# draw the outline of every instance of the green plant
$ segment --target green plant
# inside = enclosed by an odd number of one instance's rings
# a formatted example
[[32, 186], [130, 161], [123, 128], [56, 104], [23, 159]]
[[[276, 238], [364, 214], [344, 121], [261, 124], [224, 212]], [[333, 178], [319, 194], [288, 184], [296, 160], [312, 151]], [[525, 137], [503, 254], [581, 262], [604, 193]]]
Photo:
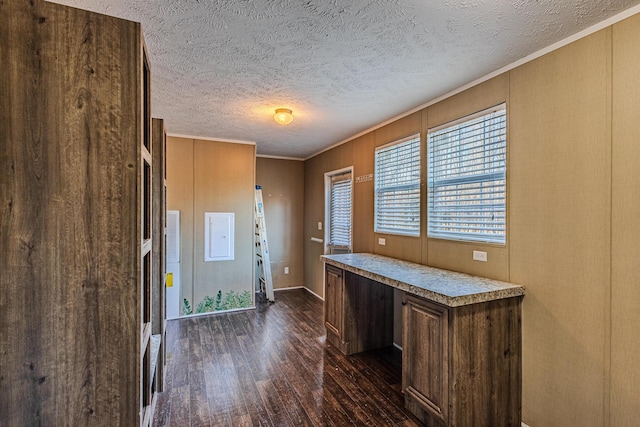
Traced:
[[223, 309], [222, 306], [222, 292], [220, 289], [217, 294], [216, 299], [215, 310], [218, 311]]
[[[228, 310], [239, 308], [246, 308], [251, 306], [252, 299], [250, 291], [244, 291], [240, 294], [233, 290], [228, 291], [223, 297], [222, 290], [219, 290], [214, 299], [214, 297], [207, 295], [196, 306], [195, 313], [205, 313], [217, 311]], [[187, 299], [185, 297], [183, 312], [185, 315], [192, 314], [192, 310]]]
[[196, 313], [203, 313], [210, 312], [215, 310], [214, 305], [214, 301], [213, 297], [209, 296], [205, 296], [203, 300], [199, 303], [198, 304], [196, 308]]
[[183, 315], [191, 315], [192, 313], [192, 309], [189, 303], [188, 299], [184, 298], [183, 303]]

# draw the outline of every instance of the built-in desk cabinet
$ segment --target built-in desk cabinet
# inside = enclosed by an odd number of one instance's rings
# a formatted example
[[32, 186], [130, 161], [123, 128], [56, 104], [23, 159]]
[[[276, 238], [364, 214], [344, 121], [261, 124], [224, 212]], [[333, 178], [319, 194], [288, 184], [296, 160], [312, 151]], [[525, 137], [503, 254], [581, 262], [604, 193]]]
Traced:
[[328, 333], [328, 338], [333, 345], [340, 348], [343, 336], [343, 305], [344, 275], [343, 270], [333, 266], [327, 265], [326, 270], [325, 308], [325, 323]]
[[405, 295], [403, 299], [403, 371], [402, 375], [406, 406], [423, 421], [432, 418], [444, 422], [448, 417], [448, 402], [449, 394], [448, 390], [449, 370], [449, 316], [446, 308], [422, 299]]
[[[400, 276], [406, 271], [414, 283], [410, 284], [383, 276], [385, 258], [368, 254], [353, 254], [347, 257], [325, 256], [325, 321], [327, 332], [327, 341], [348, 355], [393, 344], [393, 288], [403, 289], [403, 339], [402, 384], [406, 407], [428, 426], [519, 427], [521, 418], [521, 302], [524, 291], [522, 287], [425, 267], [392, 260], [397, 265], [393, 275]], [[442, 278], [454, 287], [453, 295], [441, 294], [441, 286], [433, 283], [440, 282]], [[410, 292], [413, 290], [451, 303], [437, 302]], [[420, 288], [422, 279], [431, 283]]]
[[327, 329], [327, 340], [347, 355], [353, 354], [371, 349], [393, 345], [393, 289], [383, 284], [335, 267], [327, 265], [326, 270], [325, 311], [325, 325]]
[[477, 427], [520, 426], [521, 410], [521, 336], [520, 297], [499, 300], [449, 308], [405, 293], [403, 300], [403, 387], [406, 407], [429, 426], [472, 426]]

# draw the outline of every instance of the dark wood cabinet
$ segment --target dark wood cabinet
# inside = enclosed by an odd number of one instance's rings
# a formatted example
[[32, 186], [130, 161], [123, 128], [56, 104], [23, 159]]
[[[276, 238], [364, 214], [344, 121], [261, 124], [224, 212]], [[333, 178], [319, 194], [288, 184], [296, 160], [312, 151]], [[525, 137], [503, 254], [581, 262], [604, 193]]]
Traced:
[[132, 426], [150, 424], [157, 390], [154, 359], [163, 338], [152, 340], [154, 323], [162, 324], [162, 314], [152, 296], [159, 288], [161, 247], [153, 251], [161, 221], [159, 207], [154, 209], [155, 166], [163, 161], [154, 159], [150, 110], [150, 70], [140, 24], [49, 2], [8, 2], [0, 2], [0, 14], [6, 18], [0, 29], [0, 50], [5, 67], [0, 82], [0, 248], [0, 326], [0, 425], [40, 425]]
[[325, 255], [325, 318], [327, 341], [347, 355], [393, 344], [393, 288], [403, 290], [403, 324], [402, 387], [406, 407], [429, 427], [456, 426], [491, 427], [521, 427], [521, 304], [525, 289], [520, 286], [438, 269], [372, 254]]
[[325, 325], [328, 331], [328, 339], [335, 347], [341, 347], [343, 324], [343, 303], [344, 277], [343, 270], [332, 266], [326, 266], [325, 308]]
[[383, 284], [335, 267], [328, 264], [325, 269], [325, 323], [327, 330], [327, 340], [347, 355], [382, 347], [393, 345], [393, 289]]
[[[420, 298], [405, 295], [403, 302], [403, 357], [402, 361], [403, 373], [402, 377], [403, 383], [402, 388], [405, 394], [406, 405], [414, 414], [419, 415], [424, 411], [428, 412], [430, 417], [444, 425], [448, 419], [448, 405], [449, 391], [448, 387], [449, 373], [449, 343], [448, 310], [440, 305], [431, 303]], [[427, 417], [421, 416], [423, 420]]]
[[154, 392], [160, 392], [164, 390], [166, 355], [166, 268], [165, 264], [166, 244], [165, 234], [166, 224], [166, 170], [165, 166], [166, 130], [163, 119], [153, 118], [152, 123], [152, 145], [153, 179], [152, 202], [153, 217], [156, 222], [153, 228], [153, 236], [152, 255], [154, 264], [153, 269], [155, 275], [153, 285], [151, 297], [152, 310], [152, 336], [154, 336], [158, 346], [155, 366], [155, 375], [153, 379], [154, 383]]
[[407, 408], [429, 426], [519, 427], [521, 416], [521, 356], [520, 311], [521, 297], [517, 297], [455, 307], [446, 307], [406, 293], [403, 300], [403, 389]]

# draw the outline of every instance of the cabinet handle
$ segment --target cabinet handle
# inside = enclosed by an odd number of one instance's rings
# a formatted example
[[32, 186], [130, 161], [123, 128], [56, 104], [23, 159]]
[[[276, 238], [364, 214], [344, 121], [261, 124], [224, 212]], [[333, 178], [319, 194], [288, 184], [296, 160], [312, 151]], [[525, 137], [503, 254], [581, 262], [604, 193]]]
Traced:
[[405, 301], [403, 301], [401, 302], [402, 306], [404, 306], [408, 303]]

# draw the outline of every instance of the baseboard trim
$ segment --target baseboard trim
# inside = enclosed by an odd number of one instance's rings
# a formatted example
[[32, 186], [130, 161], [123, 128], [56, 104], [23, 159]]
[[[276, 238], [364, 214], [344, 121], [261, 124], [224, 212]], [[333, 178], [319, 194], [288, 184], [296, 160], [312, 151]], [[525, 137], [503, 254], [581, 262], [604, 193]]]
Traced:
[[308, 288], [307, 287], [303, 287], [306, 291], [310, 293], [322, 301], [324, 301], [324, 298], [314, 292]]
[[293, 286], [291, 287], [286, 287], [278, 288], [274, 288], [274, 292], [289, 290], [302, 289], [307, 289], [303, 286]]
[[292, 290], [299, 289], [303, 289], [310, 293], [314, 296], [324, 302], [324, 298], [314, 292], [305, 286], [291, 286], [293, 287], [279, 288], [274, 288], [274, 292], [281, 291]]

